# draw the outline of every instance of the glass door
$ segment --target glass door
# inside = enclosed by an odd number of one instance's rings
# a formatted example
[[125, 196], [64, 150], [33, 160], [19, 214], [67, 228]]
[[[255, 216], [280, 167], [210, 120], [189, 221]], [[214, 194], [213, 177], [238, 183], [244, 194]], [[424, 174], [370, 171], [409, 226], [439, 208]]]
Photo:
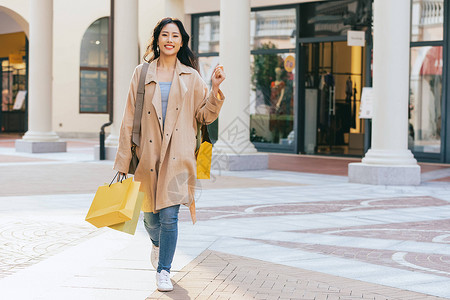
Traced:
[[346, 40], [336, 42], [328, 42], [306, 43], [302, 45], [302, 64], [301, 69], [304, 88], [305, 120], [304, 133], [304, 152], [311, 154], [344, 155], [362, 156], [364, 152], [364, 126], [358, 115], [364, 76], [364, 47], [348, 47]]

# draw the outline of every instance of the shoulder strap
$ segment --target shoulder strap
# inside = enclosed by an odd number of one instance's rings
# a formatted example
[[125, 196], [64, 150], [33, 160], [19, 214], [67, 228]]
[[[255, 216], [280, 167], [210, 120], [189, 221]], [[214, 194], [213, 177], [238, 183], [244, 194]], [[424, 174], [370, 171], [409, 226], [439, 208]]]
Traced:
[[140, 137], [139, 139], [140, 134], [141, 122], [143, 106], [145, 90], [145, 79], [149, 65], [146, 61], [142, 67], [138, 86], [135, 107], [134, 119], [133, 123], [132, 136], [132, 143], [139, 146], [140, 142]]

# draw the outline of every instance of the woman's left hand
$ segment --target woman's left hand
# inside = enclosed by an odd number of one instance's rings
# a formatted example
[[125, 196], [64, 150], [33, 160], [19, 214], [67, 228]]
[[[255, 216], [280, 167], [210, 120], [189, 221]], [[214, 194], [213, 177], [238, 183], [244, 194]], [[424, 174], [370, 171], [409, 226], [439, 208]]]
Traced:
[[213, 91], [216, 93], [218, 92], [220, 84], [225, 80], [226, 76], [222, 65], [217, 65], [213, 73], [211, 78]]

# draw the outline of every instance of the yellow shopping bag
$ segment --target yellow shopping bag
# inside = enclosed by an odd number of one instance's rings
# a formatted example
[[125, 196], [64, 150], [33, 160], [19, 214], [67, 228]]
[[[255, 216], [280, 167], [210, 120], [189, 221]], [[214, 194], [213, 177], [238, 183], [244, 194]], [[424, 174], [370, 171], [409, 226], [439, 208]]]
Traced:
[[139, 218], [143, 200], [144, 198], [144, 194], [143, 192], [139, 192], [134, 210], [133, 215], [131, 220], [113, 225], [107, 226], [113, 229], [127, 233], [133, 235], [135, 234], [136, 229]]
[[209, 133], [206, 125], [198, 124], [197, 137], [197, 149], [195, 153], [196, 157], [197, 175], [197, 179], [210, 179], [210, 174], [212, 155], [212, 144], [209, 137]]
[[139, 191], [140, 183], [135, 181], [131, 178], [124, 180], [122, 180], [116, 183], [99, 187], [92, 202], [91, 206], [88, 212], [85, 220], [98, 228], [116, 224], [131, 220], [134, 212]]
[[209, 142], [205, 141], [201, 143], [201, 144], [197, 154], [197, 178], [200, 179], [210, 179], [211, 160], [212, 158], [212, 144]]

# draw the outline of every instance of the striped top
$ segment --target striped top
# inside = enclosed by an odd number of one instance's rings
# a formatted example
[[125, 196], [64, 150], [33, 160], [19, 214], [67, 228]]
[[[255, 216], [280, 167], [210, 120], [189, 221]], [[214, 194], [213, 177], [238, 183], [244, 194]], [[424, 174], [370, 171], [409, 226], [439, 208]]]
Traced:
[[162, 114], [163, 116], [163, 125], [165, 120], [168, 103], [168, 99], [172, 82], [159, 82], [161, 93]]

